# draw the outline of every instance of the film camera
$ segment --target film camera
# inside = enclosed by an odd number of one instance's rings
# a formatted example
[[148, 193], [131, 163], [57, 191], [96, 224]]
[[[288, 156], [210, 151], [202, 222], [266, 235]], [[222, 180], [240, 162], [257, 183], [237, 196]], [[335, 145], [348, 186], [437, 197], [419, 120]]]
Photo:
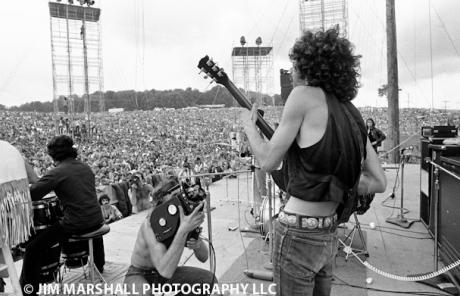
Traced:
[[[182, 206], [185, 215], [189, 215], [193, 212], [195, 208], [199, 206], [202, 201], [206, 199], [206, 193], [200, 185], [198, 184], [189, 187], [183, 184], [178, 184], [168, 190], [165, 196], [170, 198], [163, 198], [163, 201], [154, 209], [150, 218], [150, 223], [157, 240], [166, 244], [169, 245], [177, 232], [180, 222], [179, 206]], [[187, 240], [190, 238], [198, 239], [201, 232], [201, 227], [199, 227], [188, 234]]]

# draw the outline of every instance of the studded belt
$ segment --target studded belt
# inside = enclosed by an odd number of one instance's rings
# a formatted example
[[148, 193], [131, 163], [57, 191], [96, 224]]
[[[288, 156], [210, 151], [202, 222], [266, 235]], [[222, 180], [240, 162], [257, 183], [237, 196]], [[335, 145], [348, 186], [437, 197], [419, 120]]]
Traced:
[[337, 226], [337, 213], [331, 216], [325, 217], [317, 217], [307, 216], [285, 212], [286, 211], [281, 211], [278, 216], [278, 220], [281, 224], [302, 229], [307, 229], [311, 230], [316, 229], [329, 229]]

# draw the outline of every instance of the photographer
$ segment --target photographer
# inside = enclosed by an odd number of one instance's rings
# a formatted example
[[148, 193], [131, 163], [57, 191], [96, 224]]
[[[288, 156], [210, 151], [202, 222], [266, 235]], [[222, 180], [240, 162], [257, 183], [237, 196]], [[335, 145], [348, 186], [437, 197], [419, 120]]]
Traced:
[[[205, 215], [202, 210], [206, 206], [203, 200], [194, 210], [190, 215], [186, 216], [182, 207], [179, 207], [180, 225], [170, 244], [157, 241], [150, 222], [150, 217], [152, 213], [149, 214], [140, 227], [131, 259], [131, 264], [125, 277], [124, 283], [127, 284], [128, 289], [134, 289], [140, 293], [145, 295], [143, 289], [144, 284], [152, 285], [153, 284], [210, 284], [217, 282], [212, 273], [206, 270], [194, 267], [178, 266], [185, 246], [193, 251], [197, 259], [202, 262], [206, 262], [208, 258], [208, 249], [205, 243], [200, 239], [196, 240], [192, 238], [187, 241], [187, 235], [201, 225], [204, 221]], [[162, 199], [166, 202], [173, 196], [169, 194]], [[146, 295], [151, 295], [153, 291], [148, 291]]]
[[152, 185], [142, 182], [143, 179], [141, 173], [135, 173], [130, 179], [129, 183], [131, 190], [131, 202], [133, 206], [133, 213], [135, 213], [151, 208], [153, 205], [151, 201], [150, 195], [154, 189]]

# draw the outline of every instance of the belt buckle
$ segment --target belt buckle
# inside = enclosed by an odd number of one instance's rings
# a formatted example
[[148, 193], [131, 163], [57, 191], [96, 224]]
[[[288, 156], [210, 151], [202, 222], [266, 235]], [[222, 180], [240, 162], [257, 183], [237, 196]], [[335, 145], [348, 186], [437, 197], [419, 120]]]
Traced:
[[287, 223], [286, 214], [282, 211], [281, 211], [278, 216], [278, 220], [283, 223]]
[[286, 215], [287, 217], [287, 223], [290, 225], [296, 226], [297, 224], [297, 216], [295, 215]]
[[325, 217], [323, 223], [324, 228], [327, 228], [331, 226], [333, 221], [333, 218], [331, 217]]
[[302, 218], [302, 228], [313, 229], [317, 228], [319, 223], [318, 224], [318, 219], [310, 217], [311, 218]]

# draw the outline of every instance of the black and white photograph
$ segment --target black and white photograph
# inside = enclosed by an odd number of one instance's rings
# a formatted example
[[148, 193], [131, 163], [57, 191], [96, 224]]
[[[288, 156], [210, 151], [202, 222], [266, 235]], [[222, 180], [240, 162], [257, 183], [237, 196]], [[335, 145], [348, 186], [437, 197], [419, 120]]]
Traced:
[[232, 296], [309, 296], [460, 295], [460, 97], [458, 87], [460, 79], [460, 0], [198, 0], [194, 1], [124, 0], [25, 0], [2, 2], [0, 18], [0, 296], [116, 295], [123, 296], [221, 295]]

